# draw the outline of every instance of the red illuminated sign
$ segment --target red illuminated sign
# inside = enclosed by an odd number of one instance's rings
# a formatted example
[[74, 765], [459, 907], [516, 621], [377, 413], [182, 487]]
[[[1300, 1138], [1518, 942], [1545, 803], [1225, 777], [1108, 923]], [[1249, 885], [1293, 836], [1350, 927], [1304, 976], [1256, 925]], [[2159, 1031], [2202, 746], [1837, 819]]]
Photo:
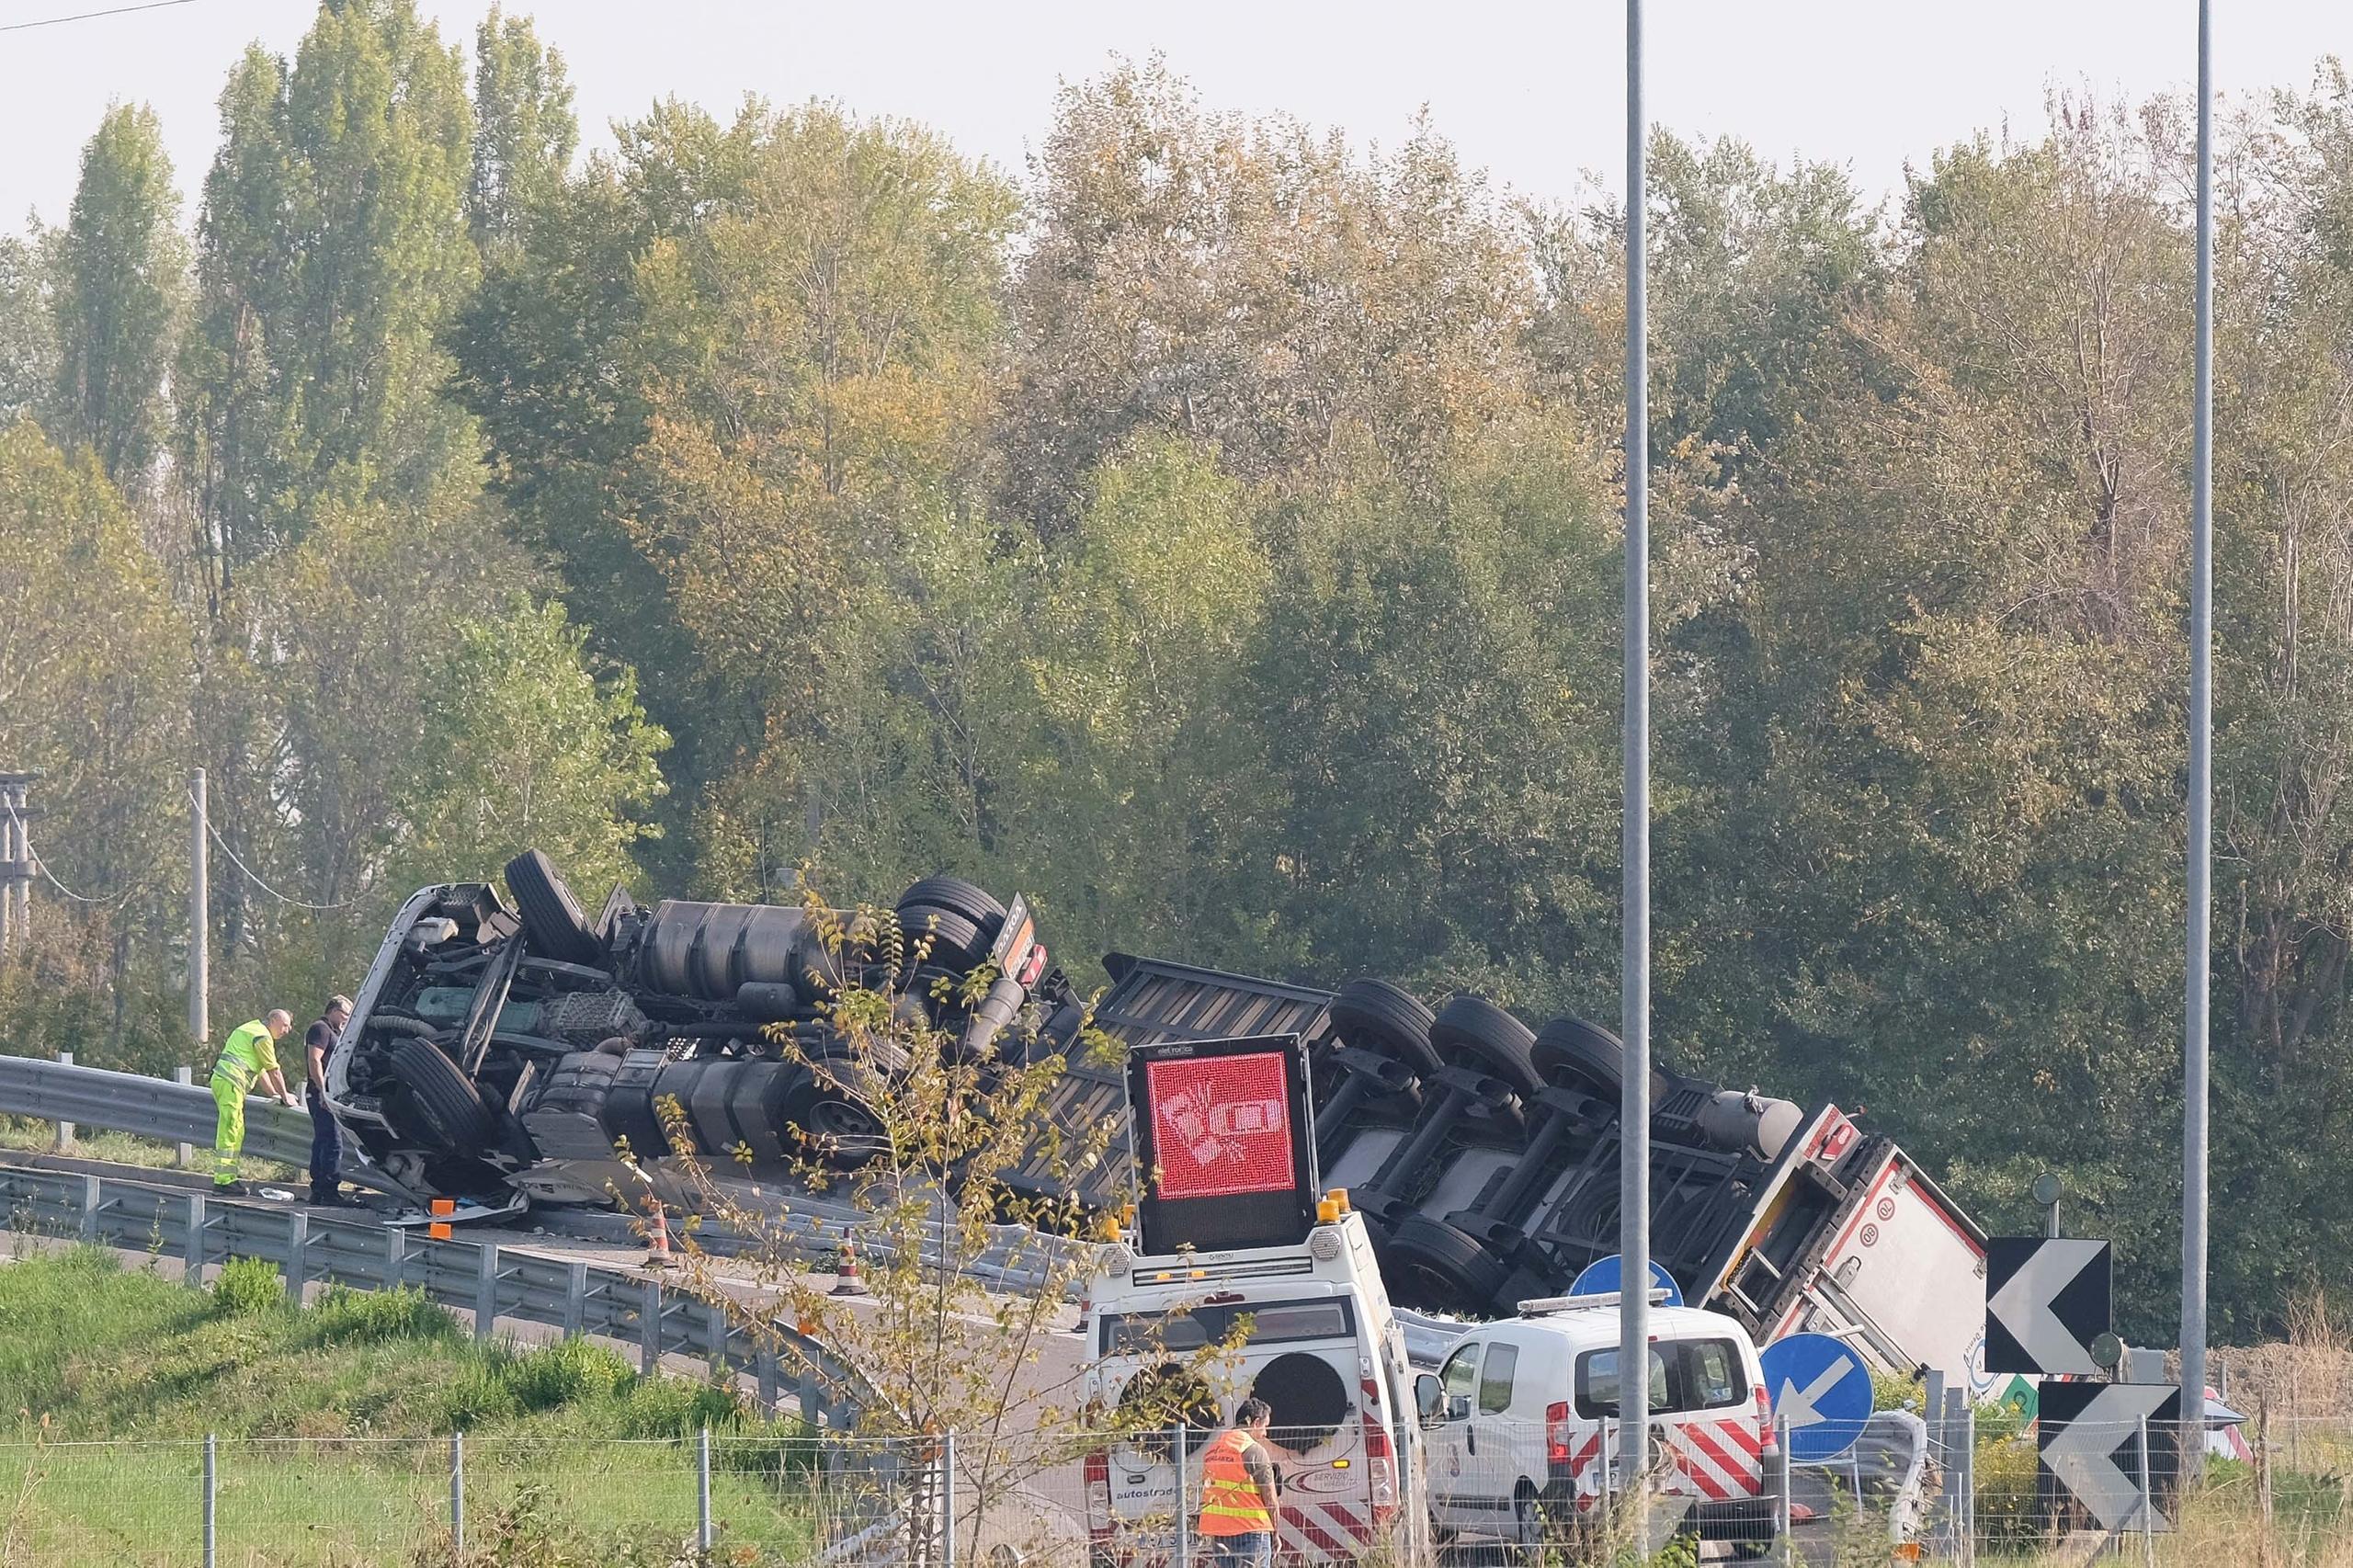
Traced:
[[1160, 1197], [1169, 1200], [1287, 1191], [1297, 1184], [1284, 1056], [1279, 1051], [1154, 1062], [1145, 1067]]

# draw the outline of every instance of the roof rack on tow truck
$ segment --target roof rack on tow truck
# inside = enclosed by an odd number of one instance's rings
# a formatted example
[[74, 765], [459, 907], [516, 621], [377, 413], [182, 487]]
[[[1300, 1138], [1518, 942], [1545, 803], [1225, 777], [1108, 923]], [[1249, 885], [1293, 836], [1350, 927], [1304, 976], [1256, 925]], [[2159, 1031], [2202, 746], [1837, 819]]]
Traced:
[[[1518, 1316], [1530, 1318], [1566, 1312], [1618, 1306], [1623, 1299], [1623, 1292], [1612, 1291], [1581, 1295], [1525, 1299], [1517, 1304]], [[1672, 1293], [1665, 1288], [1654, 1288], [1645, 1293], [1648, 1301], [1653, 1305], [1665, 1304]]]

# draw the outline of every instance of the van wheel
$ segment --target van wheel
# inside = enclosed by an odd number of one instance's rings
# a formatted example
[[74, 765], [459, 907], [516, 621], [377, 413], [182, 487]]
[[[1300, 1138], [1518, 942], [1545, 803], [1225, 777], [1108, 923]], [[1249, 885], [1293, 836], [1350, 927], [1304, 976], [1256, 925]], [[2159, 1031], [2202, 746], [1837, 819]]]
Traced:
[[1517, 1489], [1514, 1501], [1515, 1543], [1520, 1562], [1532, 1565], [1541, 1562], [1547, 1539], [1547, 1517], [1542, 1503], [1532, 1484], [1523, 1479]]

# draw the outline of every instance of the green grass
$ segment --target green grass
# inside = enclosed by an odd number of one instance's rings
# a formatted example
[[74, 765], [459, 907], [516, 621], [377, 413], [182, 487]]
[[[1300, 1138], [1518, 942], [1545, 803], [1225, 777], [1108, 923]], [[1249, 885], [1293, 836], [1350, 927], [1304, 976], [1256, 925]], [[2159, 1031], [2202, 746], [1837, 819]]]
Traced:
[[676, 1378], [641, 1378], [608, 1346], [573, 1339], [529, 1348], [475, 1343], [448, 1313], [413, 1290], [378, 1294], [332, 1291], [306, 1309], [288, 1304], [274, 1267], [238, 1259], [213, 1288], [199, 1292], [86, 1247], [0, 1266], [0, 1564], [183, 1563], [195, 1557], [203, 1435], [217, 1433], [220, 1562], [252, 1568], [448, 1564], [448, 1433], [466, 1431], [472, 1563], [670, 1563], [695, 1521], [693, 1434], [708, 1424], [715, 1434], [713, 1502], [730, 1562], [797, 1561], [813, 1541], [812, 1506], [790, 1432], [750, 1418], [732, 1389]]

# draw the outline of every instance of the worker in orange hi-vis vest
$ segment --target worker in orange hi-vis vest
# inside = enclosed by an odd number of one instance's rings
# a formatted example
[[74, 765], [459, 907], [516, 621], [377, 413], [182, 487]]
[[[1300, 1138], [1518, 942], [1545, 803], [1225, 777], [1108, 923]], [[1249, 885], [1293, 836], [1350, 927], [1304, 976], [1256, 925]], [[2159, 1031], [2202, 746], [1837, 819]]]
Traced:
[[1272, 1411], [1264, 1400], [1246, 1398], [1236, 1410], [1233, 1426], [1220, 1433], [1204, 1449], [1199, 1532], [1208, 1547], [1208, 1568], [1272, 1568], [1274, 1523], [1279, 1507], [1276, 1476], [1267, 1440]]

